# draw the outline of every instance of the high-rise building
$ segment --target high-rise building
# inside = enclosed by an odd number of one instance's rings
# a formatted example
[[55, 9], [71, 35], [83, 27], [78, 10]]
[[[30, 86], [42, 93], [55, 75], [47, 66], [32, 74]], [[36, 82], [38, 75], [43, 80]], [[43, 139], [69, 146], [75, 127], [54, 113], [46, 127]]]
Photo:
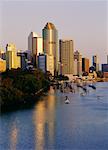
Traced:
[[8, 69], [21, 67], [20, 61], [20, 57], [18, 56], [17, 55], [16, 47], [15, 44], [9, 43], [11, 44], [7, 44], [6, 47], [6, 68]]
[[89, 59], [87, 58], [82, 58], [82, 71], [85, 72], [89, 73]]
[[54, 72], [54, 57], [55, 56], [51, 55], [46, 54], [46, 70], [50, 72], [53, 76], [55, 75]]
[[17, 51], [17, 57], [19, 57], [21, 66], [22, 69], [25, 70], [27, 66], [28, 59], [27, 58], [27, 54], [28, 53], [19, 51], [18, 53]]
[[78, 75], [78, 69], [77, 71], [78, 65], [77, 59], [74, 59], [74, 73], [72, 74], [77, 75]]
[[95, 71], [99, 71], [99, 64], [98, 57], [99, 56], [95, 55], [93, 57], [93, 66], [95, 67]]
[[33, 60], [32, 59], [34, 66], [35, 66], [39, 65], [36, 63], [38, 62], [37, 55], [38, 57], [39, 53], [43, 53], [43, 41], [42, 37], [38, 36], [35, 32], [31, 32], [29, 36], [28, 37], [28, 50], [31, 50], [32, 54], [31, 52], [32, 56]]
[[[49, 22], [45, 25], [45, 26], [42, 31], [43, 37], [43, 49], [45, 54], [50, 55], [46, 58], [48, 59], [49, 58], [52, 63], [55, 63], [53, 64], [52, 64], [53, 67], [54, 65], [54, 69], [50, 69], [53, 70], [54, 70], [54, 73], [52, 74], [56, 75], [58, 72], [58, 32], [54, 25], [55, 24], [53, 24]], [[52, 58], [53, 58], [55, 59], [51, 61]], [[49, 68], [49, 69], [51, 68], [48, 66], [46, 67]], [[48, 65], [52, 65], [51, 64], [46, 64]]]
[[102, 72], [108, 72], [108, 64], [102, 64]]
[[[77, 76], [78, 74], [79, 76], [82, 75], [82, 54], [81, 56], [80, 52], [76, 51], [74, 53], [74, 60], [77, 60]], [[76, 61], [74, 62], [76, 63]], [[76, 65], [76, 64], [75, 64], [75, 65]]]
[[65, 75], [66, 74], [73, 74], [74, 72], [74, 60], [73, 45], [73, 40], [59, 40], [59, 44], [60, 54], [60, 61], [62, 69], [61, 70], [61, 74]]
[[46, 70], [46, 55], [44, 54], [39, 54], [38, 59], [38, 68], [40, 68], [45, 74]]

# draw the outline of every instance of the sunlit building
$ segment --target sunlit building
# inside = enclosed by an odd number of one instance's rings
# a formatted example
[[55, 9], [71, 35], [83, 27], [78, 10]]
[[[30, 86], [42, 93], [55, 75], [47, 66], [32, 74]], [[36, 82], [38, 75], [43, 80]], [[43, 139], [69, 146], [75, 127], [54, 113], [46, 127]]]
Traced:
[[89, 73], [89, 59], [87, 58], [82, 58], [82, 71], [85, 72]]
[[6, 60], [4, 60], [0, 58], [0, 72], [2, 72], [6, 71]]
[[77, 75], [78, 75], [77, 67], [78, 63], [77, 64], [77, 59], [74, 59], [74, 73], [72, 74]]
[[51, 55], [46, 54], [46, 70], [49, 71], [54, 77], [54, 57], [55, 56]]
[[31, 52], [32, 56], [33, 60], [32, 59], [34, 66], [35, 66], [39, 65], [36, 63], [38, 63], [38, 59], [37, 58], [39, 57], [36, 57], [40, 54], [38, 53], [43, 53], [43, 41], [42, 37], [38, 36], [35, 32], [31, 32], [28, 38], [28, 50], [31, 50], [32, 54]]
[[61, 74], [65, 75], [68, 74], [73, 74], [74, 72], [74, 60], [73, 45], [73, 40], [59, 40], [59, 44], [60, 54], [60, 62], [62, 65], [61, 64], [62, 69], [61, 70]]
[[[43, 30], [42, 29], [43, 39], [43, 49], [45, 54], [50, 55], [46, 58], [49, 59], [50, 59], [49, 62], [51, 62], [55, 64], [51, 64], [47, 63], [47, 65], [50, 65], [46, 67], [48, 68], [50, 68], [48, 69], [53, 68], [49, 66], [54, 66], [54, 69], [52, 69], [48, 71], [52, 72], [52, 70], [54, 70], [54, 73], [51, 74], [55, 74], [56, 75], [58, 71], [58, 32], [54, 25], [54, 24], [48, 22], [45, 26]], [[54, 59], [55, 60], [51, 60], [53, 57]]]
[[95, 67], [95, 71], [99, 71], [99, 64], [98, 57], [99, 56], [95, 55], [93, 57], [93, 66]]
[[[77, 60], [77, 67], [76, 65], [75, 63], [74, 65], [76, 66], [73, 68], [78, 67], [75, 69], [77, 69], [77, 73], [76, 71], [77, 74], [74, 74], [79, 76], [82, 75], [82, 54], [81, 56], [80, 52], [76, 51], [74, 53], [74, 60]], [[74, 62], [76, 63], [76, 61]]]
[[7, 44], [6, 47], [6, 68], [9, 69], [15, 68], [15, 69], [19, 67], [20, 69], [21, 65], [20, 62], [20, 58], [21, 57], [17, 56], [17, 52], [15, 44], [9, 43], [11, 44]]

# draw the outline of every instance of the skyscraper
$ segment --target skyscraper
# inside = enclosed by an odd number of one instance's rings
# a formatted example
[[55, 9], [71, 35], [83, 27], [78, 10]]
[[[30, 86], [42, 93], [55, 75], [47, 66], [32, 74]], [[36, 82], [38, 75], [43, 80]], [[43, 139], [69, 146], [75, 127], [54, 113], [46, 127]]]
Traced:
[[20, 61], [20, 57], [17, 56], [17, 53], [15, 44], [9, 43], [11, 44], [7, 44], [6, 47], [6, 68], [8, 69], [21, 67]]
[[99, 71], [99, 64], [98, 57], [99, 56], [95, 55], [93, 57], [93, 66], [95, 67], [95, 71]]
[[85, 72], [89, 73], [89, 59], [87, 58], [82, 58], [82, 71]]
[[37, 61], [38, 63], [37, 59], [37, 55], [38, 57], [39, 53], [43, 53], [43, 42], [42, 37], [38, 36], [35, 32], [31, 32], [29, 36], [28, 37], [28, 50], [31, 50], [32, 54], [31, 52], [32, 56], [33, 60], [32, 59], [34, 66], [37, 66]]
[[[74, 53], [74, 60], [77, 60], [77, 76], [78, 74], [79, 76], [82, 75], [82, 54], [81, 56], [80, 52], [76, 51]], [[74, 62], [76, 63], [76, 61]], [[75, 65], [76, 65], [76, 64], [75, 64]]]
[[73, 74], [74, 72], [74, 61], [73, 46], [73, 40], [59, 40], [60, 55], [60, 58], [61, 68], [62, 66], [61, 70], [61, 74], [65, 75], [66, 74]]
[[[47, 63], [47, 68], [48, 70], [46, 71], [50, 71], [53, 70], [55, 71], [53, 72], [55, 73], [51, 72], [56, 75], [58, 71], [58, 32], [54, 25], [55, 24], [53, 24], [49, 22], [45, 25], [45, 26], [43, 30], [42, 29], [43, 39], [43, 47], [44, 53], [48, 55], [47, 60], [49, 62], [48, 60], [49, 58], [51, 62], [55, 64], [53, 64]], [[50, 66], [55, 66], [54, 67], [54, 69], [51, 67], [51, 70], [50, 70]], [[55, 60], [52, 60], [50, 59], [54, 59]]]

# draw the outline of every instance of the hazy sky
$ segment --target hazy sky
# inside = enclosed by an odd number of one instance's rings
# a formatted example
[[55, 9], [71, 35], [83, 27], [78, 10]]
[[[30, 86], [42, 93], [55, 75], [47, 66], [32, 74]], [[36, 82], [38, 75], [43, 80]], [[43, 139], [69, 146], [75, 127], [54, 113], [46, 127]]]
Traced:
[[58, 31], [59, 37], [59, 38], [64, 39], [70, 39], [74, 40], [74, 48], [75, 50], [79, 50], [82, 54], [84, 56], [90, 58], [94, 54], [98, 54], [100, 63], [106, 63], [106, 54], [108, 54], [108, 1], [106, 0], [99, 0], [101, 1], [93, 0], [73, 0], [37, 0], [13, 0], [15, 1], [9, 0], [1, 0], [0, 3], [0, 43], [4, 48], [7, 43], [12, 42], [16, 44], [18, 50], [19, 49], [26, 50], [28, 47], [28, 36], [31, 31], [37, 32], [40, 36], [42, 33], [42, 29], [48, 21], [49, 22], [53, 22], [56, 27]]

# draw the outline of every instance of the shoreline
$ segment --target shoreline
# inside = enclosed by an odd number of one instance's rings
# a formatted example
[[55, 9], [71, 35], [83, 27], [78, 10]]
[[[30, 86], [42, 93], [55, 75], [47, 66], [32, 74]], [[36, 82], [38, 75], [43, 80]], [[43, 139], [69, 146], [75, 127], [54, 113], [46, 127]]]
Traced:
[[25, 94], [24, 97], [24, 99], [22, 99], [16, 103], [17, 102], [13, 103], [8, 103], [5, 105], [1, 105], [0, 108], [0, 112], [1, 114], [5, 113], [19, 110], [24, 109], [30, 108], [34, 106], [34, 104], [38, 102], [40, 98], [40, 97], [44, 95], [44, 92], [47, 92], [49, 89], [50, 85], [48, 86], [43, 88], [38, 91], [33, 95], [32, 94], [28, 95]]

